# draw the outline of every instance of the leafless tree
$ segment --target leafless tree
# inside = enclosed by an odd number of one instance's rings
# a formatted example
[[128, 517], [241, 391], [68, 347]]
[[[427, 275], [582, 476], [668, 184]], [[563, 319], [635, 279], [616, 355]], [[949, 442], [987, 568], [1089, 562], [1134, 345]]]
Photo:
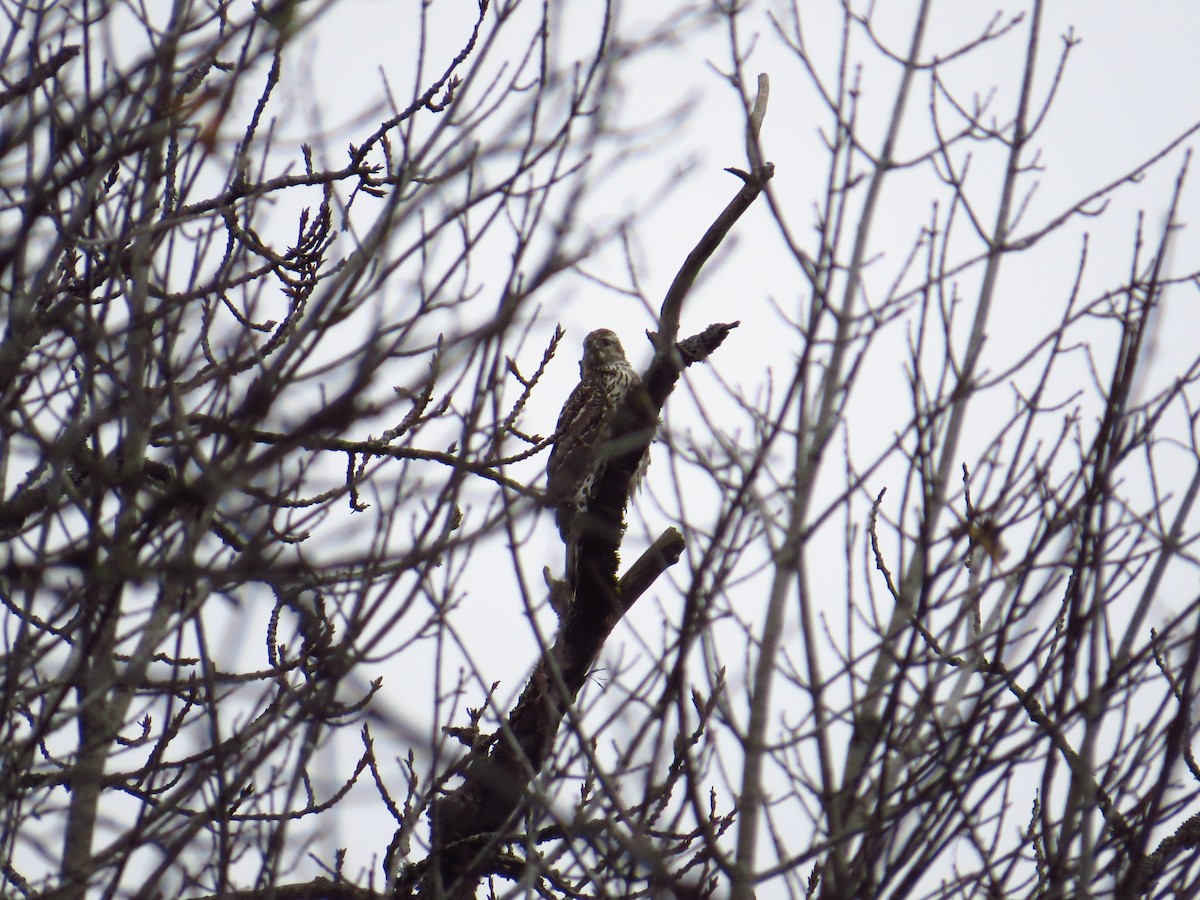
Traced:
[[[1194, 304], [1195, 261], [1172, 258], [1195, 123], [1146, 161], [1047, 214], [1030, 211], [1039, 182], [1055, 177], [1040, 164], [1040, 143], [1077, 38], [1045, 34], [1042, 2], [1007, 20], [998, 15], [957, 46], [932, 42], [932, 4], [920, 2], [905, 34], [845, 5], [836, 63], [823, 68], [799, 4], [772, 20], [774, 36], [806, 72], [821, 105], [828, 158], [814, 241], [801, 237], [808, 212], [785, 196], [769, 193], [773, 222], [804, 287], [778, 315], [794, 333], [795, 365], [775, 364], [773, 394], [732, 394], [745, 443], [726, 439], [700, 449], [676, 442], [676, 453], [710, 476], [722, 502], [702, 535], [684, 527], [693, 559], [685, 628], [728, 617], [735, 635], [707, 642], [713, 664], [739, 643], [750, 648], [744, 695], [730, 704], [714, 743], [725, 752], [737, 808], [736, 847], [724, 864], [734, 898], [752, 897], [765, 879], [783, 880], [788, 894], [828, 896], [1187, 896], [1196, 892], [1200, 778], [1191, 750], [1197, 654], [1194, 501], [1200, 482], [1195, 410], [1200, 360], [1193, 343], [1166, 375], [1150, 372], [1155, 323], [1170, 303]], [[1163, 218], [1130, 218], [1124, 276], [1096, 287], [1087, 229], [1140, 177], [1164, 164], [1177, 170], [1173, 194], [1150, 199]], [[955, 62], [984, 48], [1004, 51], [1014, 77], [994, 92], [963, 83]], [[919, 178], [925, 210], [883, 224], [885, 196]], [[745, 85], [746, 11], [728, 16], [733, 85]], [[1038, 264], [1040, 296], [1013, 295], [1008, 271]], [[864, 85], [861, 62], [865, 53], [887, 60], [890, 95], [879, 99], [880, 79]], [[741, 582], [755, 571], [760, 603], [747, 605]], [[912, 229], [908, 250], [897, 239], [898, 227]]]
[[[918, 0], [904, 42], [868, 8], [843, 5], [819, 55], [799, 6], [701, 5], [633, 30], [608, 4], [585, 10], [518, 1], [406, 8], [411, 59], [370, 88], [379, 95], [340, 145], [318, 124], [331, 117], [296, 87], [311, 36], [359, 8], [339, 2], [174, 3], [153, 9], [93, 0], [40, 5], [6, 1], [0, 131], [0, 439], [0, 599], [4, 604], [0, 778], [4, 893], [23, 896], [352, 897], [537, 893], [549, 897], [1186, 895], [1195, 891], [1200, 794], [1190, 718], [1200, 646], [1194, 572], [1200, 457], [1194, 426], [1200, 351], [1163, 374], [1151, 367], [1156, 324], [1200, 279], [1177, 247], [1193, 126], [1141, 164], [1045, 216], [1033, 201], [1041, 138], [1076, 39], [1068, 33], [1052, 59], [1040, 1], [950, 46], [931, 39], [931, 3]], [[661, 299], [648, 295], [637, 266], [638, 210], [594, 223], [611, 172], [637, 165], [643, 136], [617, 114], [626, 72], [658, 48], [721, 34], [728, 48], [721, 74], [745, 119], [721, 112], [746, 146]], [[555, 415], [578, 344], [556, 327], [563, 283], [651, 313], [641, 387], [623, 401], [599, 446], [578, 573], [541, 571], [553, 541], [541, 476]], [[1126, 224], [1105, 205], [1160, 168], [1175, 167], [1174, 192], [1144, 200], [1165, 215], [1132, 220], [1126, 275], [1097, 286], [1085, 230]], [[765, 123], [769, 84], [751, 47], [793, 72], [774, 85], [816, 117], [827, 155], [821, 171]], [[752, 235], [724, 268], [764, 270], [729, 314], [701, 321], [692, 286], [733, 229]], [[504, 684], [473, 653], [478, 599], [504, 609], [529, 648], [520, 685]], [[956, 62], [998, 51], [1017, 73], [997, 91], [960, 83]], [[1054, 275], [1042, 297], [1011, 297], [1006, 276], [1029, 262]], [[919, 193], [881, 236], [893, 190]], [[653, 441], [649, 484], [631, 500], [633, 472]], [[600, 256], [624, 260], [626, 275], [599, 277], [589, 263]], [[864, 59], [884, 63], [889, 95], [860, 73]], [[802, 197], [769, 163], [806, 174]], [[1004, 332], [1001, 312], [1031, 325]]]

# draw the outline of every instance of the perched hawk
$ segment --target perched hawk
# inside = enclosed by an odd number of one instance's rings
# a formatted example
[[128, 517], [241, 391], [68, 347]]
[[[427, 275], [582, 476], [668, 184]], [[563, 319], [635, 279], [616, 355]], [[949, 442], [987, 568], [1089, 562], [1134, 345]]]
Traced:
[[[597, 329], [586, 336], [580, 368], [581, 380], [568, 398], [559, 417], [555, 442], [548, 461], [547, 497], [555, 509], [558, 528], [567, 548], [567, 579], [574, 583], [574, 546], [579, 538], [581, 513], [585, 513], [590, 503], [593, 489], [613, 448], [604, 446], [611, 439], [610, 422], [629, 389], [640, 384], [640, 378], [627, 360], [617, 335], [609, 329]], [[648, 460], [648, 452], [640, 461], [634, 484], [635, 488], [644, 473]]]

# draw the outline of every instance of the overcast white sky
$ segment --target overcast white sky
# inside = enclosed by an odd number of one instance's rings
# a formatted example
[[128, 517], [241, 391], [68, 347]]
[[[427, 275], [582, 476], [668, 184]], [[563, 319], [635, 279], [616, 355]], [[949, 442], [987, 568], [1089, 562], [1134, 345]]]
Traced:
[[[1112, 0], [1061, 0], [1049, 4], [1041, 42], [1040, 97], [1053, 75], [1068, 27], [1080, 42], [1072, 52], [1051, 114], [1035, 142], [1043, 170], [1024, 220], [1025, 230], [1035, 230], [1081, 198], [1123, 175], [1200, 119], [1200, 5], [1189, 0], [1135, 3]], [[588, 211], [601, 224], [651, 202], [632, 236], [639, 278], [651, 302], [656, 305], [689, 249], [739, 186], [723, 167], [746, 165], [739, 100], [716, 70], [730, 68], [726, 31], [671, 3], [625, 3], [622, 32], [632, 38], [679, 22], [679, 38], [628, 69], [609, 113], [631, 125], [657, 121], [687, 103], [694, 111], [678, 126], [657, 135], [644, 154], [605, 175], [607, 189]], [[363, 137], [387, 111], [381, 72], [402, 102], [412, 88], [416, 1], [357, 0], [335, 4], [290, 56], [280, 94], [298, 115], [284, 124], [276, 149], [313, 140], [306, 109], [318, 111], [328, 159], [342, 161], [346, 143]], [[685, 334], [716, 321], [743, 321], [713, 362], [726, 381], [754, 390], [774, 360], [789, 361], [795, 336], [780, 327], [770, 303], [794, 310], [808, 289], [795, 266], [785, 261], [763, 203], [746, 216], [698, 287], [685, 314]], [[1191, 138], [1149, 177], [1116, 193], [1102, 225], [1080, 220], [1007, 268], [989, 335], [998, 348], [1020, 346], [1059, 312], [1075, 273], [1084, 230], [1092, 234], [1085, 293], [1117, 282], [1129, 268], [1129, 247], [1140, 209], [1150, 230], [1160, 228], [1174, 178]], [[820, 134], [830, 123], [801, 67], [774, 36], [769, 11], [785, 16], [783, 3], [748, 4], [740, 23], [742, 47], [755, 46], [746, 68], [772, 77], [771, 103], [762, 135], [765, 156], [777, 165], [773, 188], [802, 241], [812, 237], [813, 210], [824, 185], [826, 161]], [[579, 340], [595, 326], [616, 328], [636, 364], [649, 358], [642, 332], [654, 322], [643, 306], [579, 278], [565, 278], [549, 291], [541, 336], [561, 321], [570, 336], [554, 365], [560, 392], [536, 395], [523, 423], [528, 431], [550, 434], [559, 405], [575, 382]], [[495, 574], [509, 565], [504, 547], [479, 554], [463, 635], [485, 679], [502, 681], [501, 697], [518, 690], [534, 657], [528, 626], [510, 609], [484, 603], [496, 599]], [[929, 176], [896, 177], [886, 191], [875, 234], [883, 255], [868, 275], [868, 290], [883, 291], [930, 211]], [[995, 91], [991, 107], [1002, 122], [1010, 117], [1028, 28], [1021, 24], [1007, 37], [941, 72], [963, 102]], [[1153, 351], [1152, 381], [1169, 378], [1183, 354], [1194, 355], [1200, 321], [1197, 291], [1187, 285], [1169, 292]], [[1023, 8], [947, 0], [935, 4], [925, 54], [942, 56], [998, 14], [1005, 21]], [[861, 119], [877, 140], [894, 99], [896, 69], [858, 39], [864, 62]], [[901, 384], [901, 357], [875, 360], [868, 377], [876, 387], [852, 407], [851, 416], [880, 417], [879, 433], [855, 431], [864, 445], [891, 437], [885, 414]], [[830, 80], [841, 24], [840, 4], [826, 0], [803, 1], [807, 42], [820, 73]], [[350, 872], [381, 850], [380, 835], [391, 826], [372, 804], [356, 808], [344, 834], [328, 836], [330, 845], [351, 847]], [[456, 52], [474, 20], [476, 0], [433, 0], [427, 12], [449, 55]], [[1184, 193], [1176, 253], [1188, 268], [1200, 254], [1200, 173], [1193, 173]], [[914, 2], [879, 2], [878, 37], [900, 53], [908, 43]], [[652, 640], [661, 609], [648, 597], [614, 635], [608, 653], [635, 646], [641, 630]], [[546, 516], [528, 544], [531, 578], [542, 563], [560, 564], [561, 546]], [[572, 3], [558, 11], [574, 41], [593, 40], [596, 24], [591, 4]], [[387, 683], [410, 685], [428, 671], [429, 659], [418, 653], [398, 659]], [[915, 107], [898, 155], [925, 144], [928, 114]], [[586, 267], [620, 280], [621, 260], [611, 247]], [[998, 159], [981, 150], [976, 176], [985, 187]], [[689, 422], [668, 410], [672, 428], [686, 428]], [[928, 91], [914, 95], [913, 106], [929, 104]], [[400, 712], [395, 692], [382, 700]], [[528, 467], [535, 478], [543, 461]]]
[[[1051, 114], [1035, 142], [1043, 171], [1023, 222], [1031, 232], [1075, 202], [1128, 172], [1200, 119], [1200, 59], [1194, 47], [1200, 30], [1200, 4], [1184, 0], [1133, 4], [1116, 0], [1065, 0], [1049, 3], [1040, 47], [1039, 98], [1052, 77], [1069, 28], [1077, 38]], [[646, 34], [668, 21], [684, 23], [678, 42], [649, 55], [623, 76], [623, 90], [610, 112], [629, 124], [653, 122], [689, 102], [695, 111], [636, 160], [609, 174], [603, 205], [589, 210], [600, 223], [660, 195], [634, 231], [635, 260], [648, 297], [657, 304], [687, 251], [739, 186], [722, 168], [746, 165], [738, 99], [713, 68], [729, 69], [727, 35], [666, 4], [626, 3], [624, 34]], [[283, 87], [300, 107], [313, 100], [329, 136], [332, 159], [380, 113], [382, 68], [400, 98], [411, 85], [414, 1], [362, 0], [335, 5], [291, 60]], [[1090, 233], [1090, 262], [1084, 293], [1115, 283], [1129, 268], [1129, 247], [1140, 209], [1150, 230], [1160, 229], [1174, 178], [1191, 139], [1146, 180], [1118, 191], [1101, 226], [1081, 220], [1049, 240], [1045, 251], [1015, 261], [1006, 269], [989, 339], [1001, 348], [1018, 346], [1058, 312], [1075, 275], [1084, 230]], [[762, 204], [747, 215], [695, 293], [685, 316], [685, 333], [725, 319], [743, 321], [714, 362], [725, 379], [752, 388], [773, 359], [788, 360], [794, 336], [780, 328], [769, 303], [795, 309], [807, 287], [793, 266], [781, 260], [779, 245]], [[772, 100], [762, 136], [765, 154], [778, 167], [773, 186], [801, 239], [812, 236], [813, 207], [822, 190], [826, 163], [819, 133], [830, 125], [803, 71], [773, 36], [768, 11], [784, 12], [783, 4], [751, 4], [741, 20], [743, 46], [756, 45], [747, 69], [771, 74]], [[562, 395], [535, 397], [524, 424], [529, 430], [549, 434], [560, 403], [575, 380], [578, 342], [592, 327], [616, 328], [636, 363], [649, 356], [640, 333], [654, 323], [645, 308], [579, 279], [566, 279], [553, 290], [543, 334], [558, 320], [569, 330], [567, 352], [555, 360]], [[480, 555], [478, 593], [466, 637], [486, 678], [503, 680], [502, 693], [518, 690], [533, 656], [527, 627], [508, 610], [483, 604], [494, 597], [492, 573], [508, 564], [502, 547]], [[995, 92], [991, 107], [1000, 121], [1010, 118], [1028, 28], [1023, 24], [997, 43], [941, 72], [963, 102]], [[927, 176], [893, 179], [876, 226], [877, 242], [885, 252], [867, 281], [882, 291], [930, 210]], [[1171, 291], [1154, 345], [1153, 381], [1171, 377], [1182, 354], [1192, 355], [1200, 328], [1200, 306], [1194, 286]], [[946, 0], [935, 5], [925, 53], [943, 55], [998, 14], [1005, 21], [1023, 8]], [[896, 70], [858, 39], [864, 60], [862, 120], [881, 130], [894, 98]], [[808, 46], [829, 80], [841, 23], [839, 5], [829, 0], [802, 3]], [[1193, 173], [1184, 194], [1176, 254], [1187, 266], [1200, 255], [1200, 173]], [[475, 0], [435, 0], [428, 9], [434, 29], [456, 48], [474, 19]], [[879, 37], [900, 53], [908, 43], [913, 2], [880, 2]], [[887, 391], [900, 386], [900, 358], [875, 362], [877, 388], [852, 409], [869, 418], [892, 402]], [[617, 653], [643, 627], [652, 635], [659, 609], [646, 601], [614, 636], [608, 652]], [[596, 27], [585, 4], [572, 4], [568, 26], [587, 41]], [[901, 142], [900, 155], [925, 141], [928, 113], [913, 109], [914, 130]], [[534, 533], [546, 548], [543, 561], [556, 564], [561, 550], [547, 520]], [[998, 160], [981, 151], [976, 175], [985, 186]], [[404, 679], [418, 676], [427, 662], [418, 656], [400, 661]], [[620, 268], [619, 256], [608, 252], [590, 266]], [[928, 105], [928, 91], [915, 95], [914, 105]], [[345, 836], [330, 835], [332, 844], [355, 844]]]
[[[1121, 177], [1200, 118], [1200, 66], [1192, 44], [1200, 28], [1200, 6], [1182, 0], [1145, 4], [1081, 1], [1050, 3], [1042, 36], [1038, 80], [1044, 89], [1054, 73], [1068, 27], [1080, 43], [1073, 50], [1052, 111], [1035, 142], [1043, 171], [1022, 223], [1033, 232], [1078, 199]], [[726, 34], [718, 27], [703, 28], [689, 17], [631, 3], [625, 5], [626, 34], [645, 34], [669, 17], [687, 24], [677, 45], [657, 50], [626, 74], [613, 114], [630, 124], [654, 121], [688, 101], [696, 111], [644, 155], [611, 173], [596, 221], [617, 217], [666, 189], [671, 191], [642, 218], [634, 236], [640, 279], [651, 302], [658, 302], [686, 253], [738, 186], [723, 167], [746, 164], [737, 97], [712, 67], [729, 67]], [[361, 0], [334, 6], [293, 59], [283, 87], [303, 99], [313, 90], [335, 155], [363, 128], [361, 111], [381, 103], [381, 68], [400, 97], [411, 82], [412, 3]], [[787, 357], [791, 335], [780, 329], [769, 303], [792, 309], [806, 290], [797, 272], [782, 257], [763, 205], [748, 213], [690, 301], [684, 329], [736, 318], [744, 322], [715, 362], [724, 377], [736, 383], [756, 384], [767, 360]], [[1117, 191], [1101, 228], [1086, 220], [1052, 238], [1053, 251], [1013, 260], [1004, 271], [1002, 297], [989, 334], [997, 346], [1024, 339], [1039, 316], [1054, 317], [1074, 278], [1083, 230], [1089, 231], [1090, 257], [1085, 286], [1097, 290], [1126, 271], [1137, 212], [1144, 209], [1148, 229], [1159, 229], [1182, 152], [1141, 182]], [[777, 167], [773, 186], [801, 239], [809, 235], [826, 165], [819, 132], [829, 125], [801, 68], [773, 37], [768, 4], [759, 4], [742, 16], [742, 44], [756, 43], [747, 68], [772, 76], [771, 106], [762, 135], [766, 155]], [[636, 362], [649, 356], [641, 331], [653, 324], [645, 308], [581, 280], [564, 279], [552, 291], [546, 329], [559, 320], [569, 331], [567, 350], [556, 360], [564, 396], [575, 379], [578, 342], [592, 327], [615, 327]], [[1010, 117], [1028, 28], [1021, 24], [1004, 39], [942, 72], [963, 101], [995, 91], [992, 108], [1000, 121]], [[896, 246], [872, 270], [877, 286], [889, 284], [914, 235], [930, 213], [928, 183], [923, 176], [890, 183], [875, 234], [882, 248], [893, 233]], [[928, 54], [947, 52], [994, 17], [1011, 19], [1022, 7], [945, 2], [937, 4], [925, 44]], [[1182, 288], [1169, 295], [1155, 349], [1158, 378], [1170, 375], [1175, 349], [1189, 351], [1200, 324], [1194, 292]], [[863, 120], [880, 131], [895, 94], [895, 67], [864, 48]], [[823, 0], [802, 4], [808, 44], [828, 79], [840, 27], [839, 4]], [[452, 44], [469, 30], [475, 0], [439, 0], [430, 6], [431, 22]], [[879, 36], [898, 51], [908, 43], [913, 3], [881, 3]], [[525, 423], [532, 431], [549, 432], [562, 397], [537, 396]], [[1186, 184], [1180, 218], [1186, 225], [1200, 208], [1200, 175]], [[1175, 253], [1193, 260], [1200, 248], [1196, 227], [1180, 232]], [[927, 115], [915, 108], [912, 136], [900, 146], [900, 155], [925, 140]], [[620, 279], [621, 261], [611, 253], [588, 266], [589, 270]], [[587, 38], [595, 23], [572, 6], [569, 26]], [[974, 175], [985, 187], [997, 161], [981, 152]], [[912, 105], [928, 105], [928, 93], [917, 93]]]
[[[746, 165], [740, 100], [720, 73], [731, 66], [727, 32], [704, 4], [626, 0], [618, 35], [631, 42], [652, 33], [676, 31], [672, 39], [623, 70], [606, 113], [630, 128], [662, 122], [683, 107], [692, 112], [671, 126], [650, 128], [644, 151], [614, 167], [601, 158], [596, 173], [606, 187], [584, 210], [599, 230], [641, 208], [631, 239], [633, 261], [650, 307], [583, 277], [565, 275], [542, 294], [545, 308], [521, 363], [531, 368], [556, 322], [568, 329], [568, 339], [521, 423], [526, 431], [547, 436], [576, 377], [579, 345], [586, 332], [601, 326], [617, 329], [635, 365], [649, 359], [643, 331], [654, 326], [652, 313], [687, 253], [740, 185], [724, 168]], [[1034, 232], [1066, 208], [1129, 172], [1200, 120], [1200, 4], [1192, 0], [1051, 0], [1043, 25], [1036, 94], [1043, 99], [1069, 31], [1077, 39], [1051, 112], [1034, 141], [1041, 170], [1020, 231]], [[418, 0], [341, 0], [290, 48], [278, 94], [277, 158], [299, 165], [299, 144], [307, 141], [335, 165], [389, 113], [384, 77], [401, 105], [412, 94]], [[1082, 293], [1090, 296], [1125, 279], [1139, 211], [1152, 234], [1161, 229], [1173, 180], [1198, 137], [1192, 135], [1150, 174], [1112, 194], [1105, 219], [1076, 219], [1033, 252], [1008, 261], [989, 331], [989, 363], [1009, 358], [1059, 317], [1087, 233], [1090, 257]], [[755, 395], [776, 365], [787, 368], [797, 350], [795, 332], [782, 327], [773, 305], [792, 312], [807, 300], [808, 284], [783, 250], [762, 200], [742, 220], [698, 284], [684, 315], [685, 335], [716, 321], [742, 320], [711, 364], [725, 381]], [[747, 1], [738, 27], [749, 73], [769, 73], [772, 100], [762, 134], [763, 155], [777, 166], [772, 189], [801, 243], [814, 240], [814, 210], [824, 189], [827, 163], [822, 136], [831, 125], [807, 74], [775, 35], [771, 16], [787, 21], [785, 0]], [[470, 563], [459, 633], [483, 682], [500, 681], [500, 708], [519, 690], [534, 659], [534, 640], [512, 593], [510, 552], [498, 541], [480, 549]], [[874, 230], [879, 256], [867, 273], [866, 290], [877, 297], [891, 284], [915, 237], [932, 212], [929, 172], [898, 173], [888, 183]], [[849, 412], [847, 429], [864, 457], [887, 442], [908, 410], [903, 391], [903, 340], [870, 360]], [[1028, 28], [1026, 22], [995, 43], [939, 71], [962, 103], [985, 97], [999, 122], [1011, 117]], [[1195, 284], [1169, 290], [1150, 353], [1146, 391], [1171, 379], [1200, 342], [1200, 295]], [[347, 871], [355, 875], [386, 847], [393, 825], [372, 791], [361, 791], [341, 811], [340, 832], [323, 835], [322, 857], [335, 847], [348, 847]], [[380, 705], [420, 726], [427, 714], [432, 647], [425, 643], [361, 677], [385, 676]], [[936, 3], [924, 45], [926, 57], [944, 56], [995, 17], [1003, 23], [1026, 7], [943, 0]], [[678, 616], [679, 600], [663, 589], [645, 597], [612, 636], [604, 657], [608, 666], [623, 655], [651, 660], [664, 617]], [[895, 97], [897, 67], [868, 46], [860, 31], [854, 40], [863, 66], [860, 122], [876, 150]], [[477, 0], [428, 0], [431, 74], [458, 52], [475, 19]], [[803, 10], [807, 45], [820, 76], [832, 82], [843, 13], [836, 0], [795, 0]], [[1200, 257], [1200, 176], [1195, 162], [1182, 196], [1174, 254], [1180, 270], [1195, 268]], [[556, 4], [564, 59], [587, 52], [598, 31], [598, 3], [572, 0]], [[669, 492], [669, 472], [657, 447], [648, 490], [635, 504], [625, 560], [663, 525], [650, 499]], [[522, 571], [536, 591], [542, 565], [561, 566], [562, 546], [547, 515], [528, 525]], [[914, 0], [877, 0], [877, 38], [900, 54], [909, 42]], [[983, 219], [993, 216], [1002, 159], [982, 146], [972, 170]], [[262, 629], [246, 625], [252, 610], [231, 608], [225, 652], [260, 658]], [[916, 91], [898, 153], [902, 159], [927, 144], [929, 91]], [[582, 267], [588, 272], [622, 284], [625, 264], [613, 243]], [[667, 422], [677, 432], [699, 426], [686, 389], [668, 405]], [[352, 748], [329, 769], [330, 784], [338, 783], [358, 751]], [[753, 619], [762, 595], [749, 588], [738, 604]], [[687, 378], [701, 392], [713, 375], [699, 366]], [[744, 681], [739, 647], [729, 677], [735, 689]], [[541, 478], [544, 456], [522, 469], [532, 482]], [[960, 288], [969, 298], [979, 272], [964, 274]], [[883, 468], [872, 491], [888, 485], [896, 471]], [[690, 501], [699, 516], [705, 512], [700, 483]], [[1078, 385], [1062, 383], [1064, 397]]]

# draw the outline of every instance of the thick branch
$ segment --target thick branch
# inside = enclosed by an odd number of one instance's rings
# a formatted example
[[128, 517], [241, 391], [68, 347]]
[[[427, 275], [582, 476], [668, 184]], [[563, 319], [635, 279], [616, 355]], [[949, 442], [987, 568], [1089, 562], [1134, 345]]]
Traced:
[[678, 560], [685, 544], [674, 528], [663, 534], [619, 582], [616, 577], [625, 515], [634, 475], [655, 434], [663, 405], [686, 366], [708, 359], [738, 322], [716, 324], [676, 344], [683, 303], [701, 268], [773, 175], [773, 166], [766, 162], [750, 174], [730, 168], [745, 184], [689, 254], [664, 299], [660, 316], [661, 333], [649, 335], [657, 351], [637, 390], [629, 391], [613, 417], [605, 462], [587, 513], [589, 521], [579, 541], [579, 558], [574, 597], [563, 614], [556, 643], [538, 663], [501, 733], [487, 754], [468, 761], [463, 785], [432, 805], [435, 853], [441, 857], [423, 885], [453, 897], [473, 895], [476, 882], [487, 870], [494, 845], [480, 846], [472, 837], [497, 832], [518, 809], [530, 781], [539, 772], [549, 755], [567, 706], [574, 701], [609, 634], [631, 606], [664, 570]]
[[463, 786], [433, 804], [435, 843], [442, 853], [442, 884], [456, 883], [466, 897], [486, 868], [488, 855], [465, 838], [498, 830], [518, 808], [528, 784], [549, 757], [562, 717], [582, 686], [609, 634], [637, 599], [665, 569], [677, 561], [684, 545], [682, 537], [674, 528], [665, 533], [619, 582], [616, 577], [625, 513], [634, 474], [655, 433], [660, 410], [684, 367], [707, 358], [738, 323], [717, 324], [657, 355], [643, 377], [643, 389], [629, 392], [613, 419], [615, 456], [605, 465], [588, 512], [592, 522], [580, 538], [579, 575], [574, 598], [564, 614], [555, 646], [537, 664], [503, 731], [487, 755], [468, 762]]
[[768, 161], [751, 173], [732, 168], [726, 170], [742, 179], [744, 183], [739, 191], [709, 228], [688, 256], [669, 288], [660, 310], [660, 332], [662, 344], [656, 344], [656, 350], [662, 352], [663, 347], [670, 347], [678, 336], [683, 303], [703, 266], [716, 250], [737, 221], [763, 190], [774, 173], [774, 165]]
[[548, 654], [538, 663], [506, 724], [505, 731], [486, 758], [475, 759], [468, 766], [466, 784], [434, 805], [440, 839], [447, 845], [478, 833], [496, 831], [518, 806], [529, 778], [542, 767], [550, 751], [565, 709], [564, 693], [574, 700], [608, 635], [635, 602], [666, 569], [677, 562], [685, 546], [682, 535], [674, 527], [665, 531], [606, 596], [607, 610], [598, 614], [598, 606], [574, 602], [564, 616], [558, 638]]
[[704, 264], [711, 256], [737, 221], [759, 195], [774, 174], [773, 163], [762, 161], [759, 146], [759, 134], [766, 114], [770, 90], [767, 74], [759, 74], [756, 97], [747, 121], [746, 150], [753, 170], [749, 173], [732, 167], [725, 169], [743, 180], [743, 187], [716, 219], [686, 259], [667, 292], [660, 310], [659, 323], [661, 342], [654, 344], [659, 354], [674, 344], [678, 336], [683, 303]]

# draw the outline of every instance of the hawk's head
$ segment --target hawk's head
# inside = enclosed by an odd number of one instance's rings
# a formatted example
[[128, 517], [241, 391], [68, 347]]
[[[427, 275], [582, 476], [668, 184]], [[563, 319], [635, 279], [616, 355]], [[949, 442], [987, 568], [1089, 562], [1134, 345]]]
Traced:
[[581, 364], [581, 375], [627, 361], [621, 344], [616, 334], [608, 329], [598, 329], [588, 334], [584, 341], [584, 352]]

